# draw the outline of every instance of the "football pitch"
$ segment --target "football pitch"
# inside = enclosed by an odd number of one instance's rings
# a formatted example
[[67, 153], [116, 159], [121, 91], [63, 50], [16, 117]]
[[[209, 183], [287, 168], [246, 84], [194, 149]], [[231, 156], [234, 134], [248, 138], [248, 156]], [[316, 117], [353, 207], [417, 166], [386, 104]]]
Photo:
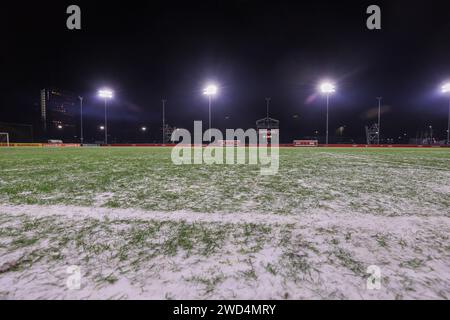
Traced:
[[[0, 148], [0, 299], [267, 299], [450, 299], [450, 149], [342, 148], [280, 148], [279, 170], [277, 175], [262, 176], [258, 165], [174, 165], [171, 160], [171, 148], [156, 147], [70, 148]], [[81, 288], [68, 288], [67, 280], [74, 275], [68, 271], [68, 266], [78, 266], [81, 277]], [[368, 281], [380, 285], [369, 290]], [[380, 275], [372, 275], [375, 266]]]

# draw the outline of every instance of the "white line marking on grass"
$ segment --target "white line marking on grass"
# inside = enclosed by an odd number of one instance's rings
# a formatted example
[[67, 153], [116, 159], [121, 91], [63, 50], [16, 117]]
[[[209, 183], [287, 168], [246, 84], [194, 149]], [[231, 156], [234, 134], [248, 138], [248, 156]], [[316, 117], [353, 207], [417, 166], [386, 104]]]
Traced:
[[201, 213], [186, 211], [175, 211], [171, 212], [153, 211], [131, 208], [117, 208], [89, 207], [58, 205], [0, 205], [0, 213], [7, 213], [11, 215], [28, 215], [36, 217], [63, 216], [73, 219], [82, 218], [89, 218], [100, 219], [104, 218], [121, 220], [121, 219], [169, 221], [184, 221], [190, 223], [198, 222], [215, 223], [222, 223], [241, 224], [245, 223], [260, 224], [295, 224], [305, 217], [300, 216], [253, 213]]
[[190, 223], [209, 223], [283, 225], [290, 224], [303, 226], [322, 227], [333, 225], [344, 226], [359, 229], [376, 230], [395, 233], [414, 232], [428, 225], [438, 225], [450, 227], [450, 217], [436, 216], [419, 217], [415, 216], [378, 216], [365, 213], [349, 212], [344, 213], [331, 209], [326, 210], [320, 209], [306, 210], [303, 214], [287, 215], [256, 213], [202, 213], [187, 211], [175, 211], [171, 212], [153, 211], [131, 208], [118, 208], [88, 207], [61, 205], [16, 205], [0, 204], [0, 213], [6, 213], [10, 215], [29, 215], [35, 217], [62, 216], [72, 219], [82, 219], [91, 218], [95, 219], [138, 220], [172, 221], [179, 222], [184, 221]]

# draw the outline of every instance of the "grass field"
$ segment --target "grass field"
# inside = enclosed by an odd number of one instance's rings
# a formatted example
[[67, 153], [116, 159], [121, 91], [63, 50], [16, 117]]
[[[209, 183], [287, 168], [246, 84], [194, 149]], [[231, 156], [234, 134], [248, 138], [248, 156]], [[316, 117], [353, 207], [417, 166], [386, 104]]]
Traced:
[[[281, 148], [278, 175], [261, 176], [257, 165], [173, 165], [170, 158], [171, 148], [150, 148], [0, 148], [0, 298], [100, 298], [201, 299], [210, 298], [243, 299], [370, 299], [374, 298], [405, 299], [450, 299], [450, 149], [409, 149]], [[78, 265], [82, 272], [81, 290], [68, 290], [66, 267]], [[381, 290], [367, 290], [367, 268], [375, 264], [381, 269]]]

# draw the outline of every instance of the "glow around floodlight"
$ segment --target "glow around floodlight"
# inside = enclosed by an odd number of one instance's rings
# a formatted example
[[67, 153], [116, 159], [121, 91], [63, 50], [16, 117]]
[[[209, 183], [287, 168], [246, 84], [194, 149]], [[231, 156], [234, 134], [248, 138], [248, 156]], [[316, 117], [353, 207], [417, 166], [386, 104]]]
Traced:
[[113, 91], [109, 89], [105, 89], [107, 88], [103, 89], [102, 89], [98, 91], [98, 96], [102, 98], [109, 99], [113, 98]]
[[441, 91], [443, 93], [449, 93], [450, 91], [450, 82], [445, 83], [443, 86], [442, 84]]
[[147, 129], [145, 126], [141, 128], [142, 131], [146, 131]]
[[203, 92], [204, 95], [208, 95], [209, 96], [217, 94], [218, 90], [217, 86], [213, 84], [211, 84], [206, 87], [205, 88]]
[[103, 126], [98, 127], [101, 129], [99, 130], [104, 130], [106, 128]]
[[320, 84], [320, 91], [327, 94], [334, 93], [336, 90], [335, 85], [332, 83], [327, 81]]

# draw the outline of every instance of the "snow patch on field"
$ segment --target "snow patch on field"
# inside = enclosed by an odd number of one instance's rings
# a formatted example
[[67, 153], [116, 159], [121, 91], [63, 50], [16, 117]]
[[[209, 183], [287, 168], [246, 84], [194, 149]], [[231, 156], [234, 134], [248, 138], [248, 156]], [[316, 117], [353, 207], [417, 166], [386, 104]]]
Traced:
[[100, 193], [95, 195], [94, 200], [94, 206], [101, 206], [105, 204], [111, 199], [114, 197], [114, 193], [110, 192], [103, 192], [105, 193]]
[[[239, 213], [217, 214], [182, 211], [170, 213], [128, 209], [93, 208], [72, 206], [0, 205], [0, 269], [9, 263], [0, 274], [0, 297], [8, 299], [194, 299], [338, 299], [448, 299], [450, 295], [450, 256], [448, 248], [450, 229], [450, 218], [443, 216], [430, 217], [407, 216], [375, 216], [364, 213], [342, 213], [324, 210], [310, 211], [300, 215], [284, 215], [257, 213]], [[80, 290], [68, 290], [65, 284], [68, 276], [65, 269], [70, 265], [79, 265], [82, 272], [82, 285]], [[366, 270], [369, 265], [378, 265], [382, 273], [382, 290], [366, 290], [367, 276]]]
[[[207, 298], [246, 299], [380, 299], [450, 299], [450, 155], [449, 150], [290, 148], [280, 148], [280, 167], [277, 176], [260, 176], [258, 166], [174, 166], [170, 160], [171, 148], [138, 148], [8, 149], [0, 150], [2, 166], [0, 181], [0, 299], [70, 299], [74, 298], [93, 299], [203, 299]], [[82, 290], [68, 290], [65, 284], [68, 276], [65, 269], [71, 265], [79, 265], [82, 273]], [[367, 268], [372, 264], [381, 268], [381, 290], [366, 290]]]

